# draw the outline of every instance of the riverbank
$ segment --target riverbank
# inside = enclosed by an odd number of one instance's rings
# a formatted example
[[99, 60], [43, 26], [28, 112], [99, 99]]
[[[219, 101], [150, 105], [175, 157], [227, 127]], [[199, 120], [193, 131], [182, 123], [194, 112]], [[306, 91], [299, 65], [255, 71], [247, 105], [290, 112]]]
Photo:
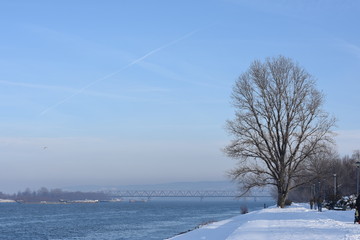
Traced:
[[325, 209], [321, 212], [310, 210], [307, 204], [293, 204], [292, 206], [282, 209], [276, 207], [272, 207], [242, 215], [222, 221], [209, 224], [193, 231], [169, 239], [172, 240], [226, 240], [254, 239], [259, 240], [287, 240], [291, 239], [312, 240], [356, 240], [360, 239], [360, 224], [354, 224], [354, 211], [332, 211]]

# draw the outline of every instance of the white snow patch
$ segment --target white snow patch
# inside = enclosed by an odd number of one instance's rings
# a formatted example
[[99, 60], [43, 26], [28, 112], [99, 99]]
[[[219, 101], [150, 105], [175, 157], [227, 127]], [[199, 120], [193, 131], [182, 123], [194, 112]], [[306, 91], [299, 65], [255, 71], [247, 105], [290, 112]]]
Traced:
[[211, 229], [216, 229], [223, 225], [224, 225], [234, 220], [230, 219], [227, 219], [229, 220], [225, 220], [217, 222], [212, 223], [208, 225], [206, 225], [202, 228]]
[[329, 211], [325, 209], [321, 212], [308, 209], [308, 204], [293, 204], [292, 206], [284, 209], [273, 207], [238, 216], [233, 218], [208, 225], [201, 228], [185, 234], [170, 239], [177, 240], [194, 240], [198, 239], [203, 240], [261, 240], [290, 240], [294, 239], [309, 240], [360, 240], [360, 224], [353, 224], [354, 216], [354, 211]]

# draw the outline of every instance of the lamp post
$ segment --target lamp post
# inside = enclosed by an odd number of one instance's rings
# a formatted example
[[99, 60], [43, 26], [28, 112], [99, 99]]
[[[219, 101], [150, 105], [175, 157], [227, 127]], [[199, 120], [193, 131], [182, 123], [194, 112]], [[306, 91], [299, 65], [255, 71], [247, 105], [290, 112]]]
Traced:
[[336, 197], [336, 189], [337, 191], [336, 186], [336, 175], [337, 177], [336, 173], [333, 174], [334, 180], [334, 200]]
[[360, 161], [358, 161], [356, 162], [357, 172], [357, 197], [359, 194], [359, 173]]
[[316, 184], [313, 184], [313, 196], [315, 200], [316, 190]]

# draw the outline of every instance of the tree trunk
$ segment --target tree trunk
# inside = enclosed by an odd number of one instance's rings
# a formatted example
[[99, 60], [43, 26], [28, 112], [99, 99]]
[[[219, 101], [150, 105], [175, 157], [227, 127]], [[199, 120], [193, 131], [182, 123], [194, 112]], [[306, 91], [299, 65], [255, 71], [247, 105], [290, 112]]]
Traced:
[[278, 186], [278, 191], [277, 206], [281, 208], [284, 208], [285, 206], [285, 202], [287, 197], [288, 191], [284, 190], [282, 187]]

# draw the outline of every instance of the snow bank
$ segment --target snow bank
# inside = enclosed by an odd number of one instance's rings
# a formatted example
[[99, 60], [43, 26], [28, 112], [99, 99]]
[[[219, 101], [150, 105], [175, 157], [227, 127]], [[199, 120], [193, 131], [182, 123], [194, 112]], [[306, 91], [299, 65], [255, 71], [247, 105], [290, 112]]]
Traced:
[[354, 211], [330, 211], [326, 209], [321, 212], [308, 209], [308, 204], [294, 204], [290, 207], [282, 209], [274, 207], [252, 212], [247, 214], [238, 216], [230, 219], [210, 224], [196, 230], [171, 238], [173, 240], [228, 240], [296, 240], [360, 240], [360, 224], [354, 224]]
[[6, 199], [0, 199], [0, 203], [14, 203], [15, 201], [14, 200]]

